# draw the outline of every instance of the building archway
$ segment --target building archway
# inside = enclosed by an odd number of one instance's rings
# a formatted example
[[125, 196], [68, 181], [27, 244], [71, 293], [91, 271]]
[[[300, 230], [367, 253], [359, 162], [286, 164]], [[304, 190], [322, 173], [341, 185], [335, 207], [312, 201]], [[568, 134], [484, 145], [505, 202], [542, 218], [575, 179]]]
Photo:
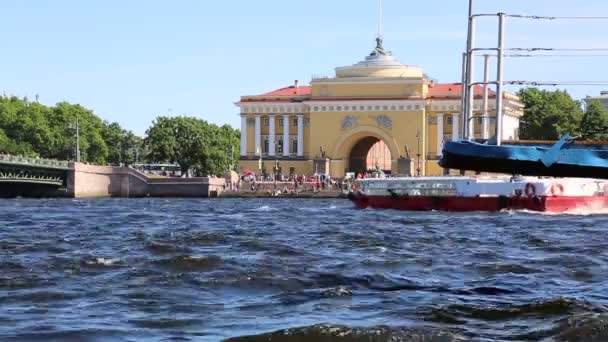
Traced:
[[[359, 126], [341, 135], [337, 142], [335, 149], [332, 154], [333, 159], [344, 160], [343, 167], [345, 172], [360, 172], [375, 168], [376, 163], [380, 164], [380, 169], [397, 174], [397, 160], [399, 157], [399, 149], [394, 138], [386, 131], [373, 126]], [[374, 155], [370, 155], [370, 150], [377, 148], [382, 152], [383, 156]]]
[[353, 147], [350, 152], [348, 163], [349, 172], [363, 172], [377, 168], [387, 173], [391, 173], [391, 156], [390, 151], [385, 143], [376, 137], [372, 136], [368, 136], [359, 140]]

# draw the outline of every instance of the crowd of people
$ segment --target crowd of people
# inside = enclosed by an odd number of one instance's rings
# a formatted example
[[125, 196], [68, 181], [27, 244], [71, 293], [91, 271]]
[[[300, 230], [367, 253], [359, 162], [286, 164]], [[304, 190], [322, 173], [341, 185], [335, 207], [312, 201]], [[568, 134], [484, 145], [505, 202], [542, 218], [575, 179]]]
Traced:
[[257, 175], [253, 173], [248, 173], [240, 175], [236, 181], [227, 181], [225, 190], [230, 191], [271, 194], [275, 196], [286, 195], [292, 195], [304, 192], [312, 192], [316, 193], [321, 192], [347, 192], [351, 191], [353, 187], [353, 183], [356, 179], [373, 178], [383, 178], [386, 176], [380, 171], [371, 172], [353, 173], [349, 173], [345, 178], [333, 178], [326, 174], [304, 175], [289, 175], [291, 176], [279, 175], [275, 176], [271, 175]]

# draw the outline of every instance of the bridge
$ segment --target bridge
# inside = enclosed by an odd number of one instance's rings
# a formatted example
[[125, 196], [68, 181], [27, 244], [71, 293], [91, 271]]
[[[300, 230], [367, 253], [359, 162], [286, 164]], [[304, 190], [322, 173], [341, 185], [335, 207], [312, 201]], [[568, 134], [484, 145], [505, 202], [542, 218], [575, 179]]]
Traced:
[[68, 161], [53, 160], [37, 158], [32, 158], [10, 155], [0, 155], [0, 197], [13, 197], [19, 195], [44, 196], [51, 195], [67, 187], [67, 182], [70, 169]]
[[0, 155], [0, 197], [73, 197], [77, 198], [98, 197], [212, 197], [217, 196], [222, 192], [224, 184], [224, 178], [194, 178], [150, 177], [130, 167], [124, 167], [93, 165], [82, 163], [7, 155]]

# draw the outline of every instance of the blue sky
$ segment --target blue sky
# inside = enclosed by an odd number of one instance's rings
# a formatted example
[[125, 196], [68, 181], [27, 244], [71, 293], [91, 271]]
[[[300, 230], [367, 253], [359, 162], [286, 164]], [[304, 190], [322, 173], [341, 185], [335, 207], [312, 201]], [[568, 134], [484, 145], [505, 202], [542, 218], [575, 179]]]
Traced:
[[[356, 63], [373, 49], [377, 23], [377, 0], [310, 0], [298, 2], [273, 0], [208, 1], [192, 0], [161, 1], [157, 0], [104, 1], [60, 0], [4, 1], [0, 26], [3, 32], [0, 59], [0, 90], [11, 95], [34, 97], [38, 93], [42, 103], [51, 105], [63, 100], [83, 104], [104, 119], [116, 122], [142, 136], [155, 117], [162, 115], [191, 115], [219, 124], [239, 125], [238, 108], [232, 104], [242, 95], [258, 94], [288, 85], [297, 78], [307, 85], [313, 75], [332, 75], [335, 67]], [[384, 43], [402, 63], [422, 66], [427, 74], [441, 82], [459, 82], [462, 56], [465, 42], [467, 0], [434, 0], [420, 1], [384, 0]], [[591, 22], [578, 20], [549, 22], [509, 19], [507, 26], [507, 47], [607, 48], [608, 21]], [[608, 57], [577, 58], [508, 59], [505, 71], [507, 80], [608, 81]], [[492, 13], [503, 12], [561, 16], [608, 15], [608, 2], [601, 0], [570, 1], [564, 0], [477, 0], [476, 13]], [[496, 19], [484, 19], [479, 23], [478, 38], [480, 46], [495, 46]], [[607, 87], [578, 86], [566, 88], [577, 98], [595, 94]]]

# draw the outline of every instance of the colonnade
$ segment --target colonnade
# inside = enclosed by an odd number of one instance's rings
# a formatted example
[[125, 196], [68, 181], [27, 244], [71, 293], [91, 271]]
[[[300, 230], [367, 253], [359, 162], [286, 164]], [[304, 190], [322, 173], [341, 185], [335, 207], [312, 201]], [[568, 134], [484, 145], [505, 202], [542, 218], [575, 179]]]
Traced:
[[[291, 114], [257, 114], [253, 116], [255, 121], [254, 136], [254, 155], [259, 157], [262, 152], [261, 116], [264, 115], [269, 117], [268, 156], [276, 156], [276, 125], [276, 117], [283, 121], [283, 133], [282, 137], [283, 145], [283, 150], [282, 154], [285, 158], [290, 156], [290, 123], [289, 121]], [[303, 157], [304, 153], [304, 144], [303, 140], [304, 130], [304, 114], [296, 114], [297, 120], [297, 157]], [[247, 115], [241, 113], [241, 156], [247, 156], [248, 147], [247, 142]]]
[[[460, 138], [459, 134], [459, 120], [461, 116], [461, 113], [452, 113], [448, 114], [440, 113], [437, 116], [437, 155], [441, 157], [444, 143], [444, 115], [451, 115], [452, 119], [452, 140], [456, 140]], [[489, 139], [490, 123], [489, 117], [490, 116], [486, 115], [481, 116], [482, 120], [482, 133], [481, 135], [482, 139]], [[474, 116], [475, 119], [480, 116]]]

